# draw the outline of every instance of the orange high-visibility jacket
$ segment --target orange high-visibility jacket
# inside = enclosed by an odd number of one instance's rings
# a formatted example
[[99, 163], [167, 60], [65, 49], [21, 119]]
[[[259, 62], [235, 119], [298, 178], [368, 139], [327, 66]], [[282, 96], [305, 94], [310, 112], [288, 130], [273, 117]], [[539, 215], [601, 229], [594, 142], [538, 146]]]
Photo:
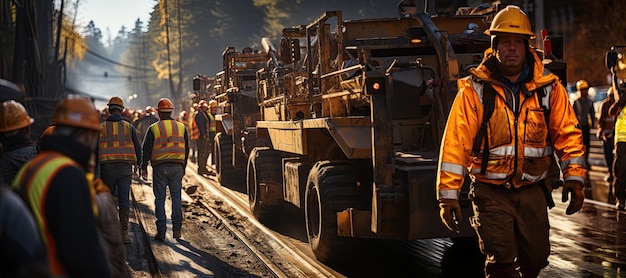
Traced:
[[[490, 49], [485, 52], [485, 59], [477, 68], [471, 69], [471, 75], [458, 80], [458, 93], [451, 108], [441, 145], [437, 181], [438, 199], [458, 199], [465, 176], [467, 173], [480, 182], [517, 188], [536, 183], [547, 177], [551, 157], [554, 151], [560, 159], [564, 180], [574, 180], [584, 183], [587, 172], [587, 168], [582, 141], [582, 132], [577, 126], [578, 122], [573, 109], [569, 102], [566, 90], [560, 83], [557, 76], [546, 70], [533, 50], [529, 50], [534, 63], [530, 70], [531, 80], [523, 84], [531, 94], [527, 96], [520, 92], [512, 92], [497, 77], [493, 77], [488, 64], [495, 65], [494, 61], [488, 61], [495, 58]], [[482, 87], [484, 82], [491, 83], [495, 93], [494, 111], [487, 128], [489, 156], [485, 173], [481, 174], [483, 150], [475, 157], [472, 153], [472, 147], [483, 120]], [[549, 121], [547, 124], [537, 91], [548, 85], [543, 103], [549, 107]], [[519, 107], [519, 113], [515, 113], [505, 100], [508, 93], [513, 107]]]

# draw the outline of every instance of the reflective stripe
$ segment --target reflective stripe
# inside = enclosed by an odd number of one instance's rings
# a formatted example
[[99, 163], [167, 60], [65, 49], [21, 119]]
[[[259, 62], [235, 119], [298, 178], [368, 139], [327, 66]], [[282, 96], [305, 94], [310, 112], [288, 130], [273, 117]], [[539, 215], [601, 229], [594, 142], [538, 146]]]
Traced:
[[137, 156], [136, 158], [135, 147], [132, 138], [132, 129], [130, 123], [123, 120], [115, 122], [107, 121], [100, 124], [100, 134], [98, 156], [98, 160], [101, 162], [116, 162], [125, 161], [133, 163], [133, 164], [137, 162]]
[[570, 164], [581, 165], [586, 168], [587, 168], [587, 164], [585, 159], [582, 157], [576, 157], [569, 159], [562, 162], [561, 167], [561, 169], [563, 169], [567, 168]]
[[553, 149], [551, 146], [547, 146], [543, 148], [525, 147], [524, 148], [524, 156], [527, 157], [531, 157], [535, 158], [542, 157], [547, 157], [553, 154]]
[[[487, 171], [484, 175], [481, 175], [484, 177], [488, 179], [497, 180], [503, 180], [507, 178], [509, 176], [505, 173], [496, 173]], [[480, 168], [474, 168], [469, 172], [472, 174], [479, 174], [480, 172]]]
[[491, 149], [490, 148], [489, 154], [490, 152], [490, 157], [493, 156], [514, 156], [515, 154], [515, 146], [501, 146]]
[[573, 175], [569, 175], [569, 176], [564, 177], [564, 182], [570, 181], [571, 180], [580, 182], [581, 184], [585, 184], [585, 178], [580, 176]]
[[464, 166], [447, 162], [442, 162], [440, 167], [440, 171], [448, 172], [451, 173], [463, 176], [466, 174], [466, 170]]
[[547, 171], [544, 171], [541, 175], [537, 176], [526, 174], [528, 173], [523, 173], [521, 179], [524, 180], [532, 182], [537, 182], [547, 177]]
[[484, 85], [481, 85], [483, 84], [476, 82], [472, 77], [471, 82], [472, 80], [472, 85], [474, 90], [477, 94], [480, 100], [484, 107], [483, 100], [483, 89]]
[[459, 192], [456, 190], [439, 190], [438, 193], [438, 199], [459, 199], [460, 192]]
[[173, 120], [161, 120], [150, 127], [154, 135], [153, 151], [151, 158], [152, 161], [174, 160], [179, 160], [182, 162], [185, 158], [185, 141], [184, 136], [185, 128], [183, 124]]
[[56, 244], [49, 231], [45, 211], [46, 198], [49, 185], [58, 172], [66, 167], [80, 167], [71, 159], [56, 152], [44, 151], [30, 161], [21, 168], [12, 184], [13, 188], [18, 189], [27, 197], [29, 205], [37, 224], [41, 237], [46, 245], [50, 268], [53, 275], [65, 275], [66, 271], [56, 255]]

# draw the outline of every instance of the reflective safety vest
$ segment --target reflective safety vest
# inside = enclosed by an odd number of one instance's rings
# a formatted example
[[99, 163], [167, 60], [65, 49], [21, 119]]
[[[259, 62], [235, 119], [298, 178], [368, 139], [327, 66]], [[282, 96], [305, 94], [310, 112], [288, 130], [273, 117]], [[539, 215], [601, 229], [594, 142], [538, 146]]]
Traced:
[[191, 139], [196, 140], [200, 138], [200, 132], [195, 120], [195, 116], [196, 116], [198, 112], [194, 112], [192, 116], [191, 118], [190, 116], [191, 128]]
[[[56, 276], [66, 275], [67, 273], [57, 256], [56, 248], [56, 244], [48, 228], [45, 210], [46, 198], [50, 183], [54, 178], [55, 174], [65, 167], [80, 167], [77, 163], [68, 157], [53, 151], [44, 151], [23, 166], [17, 174], [12, 184], [13, 188], [19, 190], [26, 199], [36, 221], [41, 236], [46, 246], [51, 273]], [[95, 216], [98, 212], [95, 197], [95, 190], [90, 186], [91, 204]]]
[[619, 142], [626, 142], [626, 115], [624, 111], [626, 110], [622, 109], [616, 119], [615, 128], [615, 145]]
[[211, 134], [215, 134], [216, 130], [216, 124], [214, 115], [210, 113], [206, 113], [208, 114], [210, 123], [209, 124], [209, 131]]
[[184, 124], [173, 120], [162, 120], [149, 127], [154, 135], [154, 140], [151, 161], [177, 160], [184, 161], [185, 157], [185, 137], [184, 139], [185, 128]]
[[132, 138], [132, 128], [130, 123], [121, 119], [120, 121], [107, 121], [100, 123], [100, 135], [99, 142], [98, 159], [100, 163], [115, 162], [128, 162], [136, 164], [137, 160], [134, 144]]

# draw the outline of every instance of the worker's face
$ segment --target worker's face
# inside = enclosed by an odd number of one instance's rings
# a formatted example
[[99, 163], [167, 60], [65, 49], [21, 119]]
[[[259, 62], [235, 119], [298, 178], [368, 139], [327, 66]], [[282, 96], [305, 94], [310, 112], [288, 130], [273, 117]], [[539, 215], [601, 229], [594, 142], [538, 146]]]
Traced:
[[581, 87], [580, 92], [580, 93], [582, 97], [586, 97], [588, 94], [589, 89], [587, 88], [582, 89]]
[[497, 38], [496, 56], [500, 62], [501, 69], [506, 73], [520, 73], [525, 62], [526, 49], [528, 42], [527, 38], [523, 35], [509, 34], [499, 34]]

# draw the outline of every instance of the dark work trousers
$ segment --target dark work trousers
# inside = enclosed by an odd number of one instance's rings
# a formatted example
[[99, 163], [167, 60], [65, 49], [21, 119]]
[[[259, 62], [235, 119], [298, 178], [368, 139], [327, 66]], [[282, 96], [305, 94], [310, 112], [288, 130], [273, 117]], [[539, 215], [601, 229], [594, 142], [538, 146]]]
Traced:
[[209, 154], [209, 152], [210, 142], [208, 138], [200, 138], [195, 142], [197, 142], [198, 154], [198, 171], [200, 172], [206, 170], [207, 170], [207, 162]]
[[547, 201], [542, 188], [543, 180], [535, 184], [518, 189], [508, 189], [503, 186], [478, 183], [473, 185], [469, 194], [470, 199], [472, 200], [474, 215], [470, 220], [472, 227], [476, 230], [481, 250], [486, 256], [485, 271], [486, 277], [537, 277], [541, 269], [548, 265], [548, 257], [550, 253], [549, 230], [549, 222], [547, 208]]
[[615, 157], [613, 165], [614, 181], [613, 180], [614, 193], [615, 197], [623, 204], [626, 199], [626, 146], [626, 142], [617, 142], [615, 146]]
[[612, 135], [609, 137], [607, 137], [606, 142], [604, 140], [603, 143], [604, 157], [608, 170], [608, 174], [612, 176], [613, 172], [614, 155], [613, 153], [615, 145], [614, 140], [614, 136]]

